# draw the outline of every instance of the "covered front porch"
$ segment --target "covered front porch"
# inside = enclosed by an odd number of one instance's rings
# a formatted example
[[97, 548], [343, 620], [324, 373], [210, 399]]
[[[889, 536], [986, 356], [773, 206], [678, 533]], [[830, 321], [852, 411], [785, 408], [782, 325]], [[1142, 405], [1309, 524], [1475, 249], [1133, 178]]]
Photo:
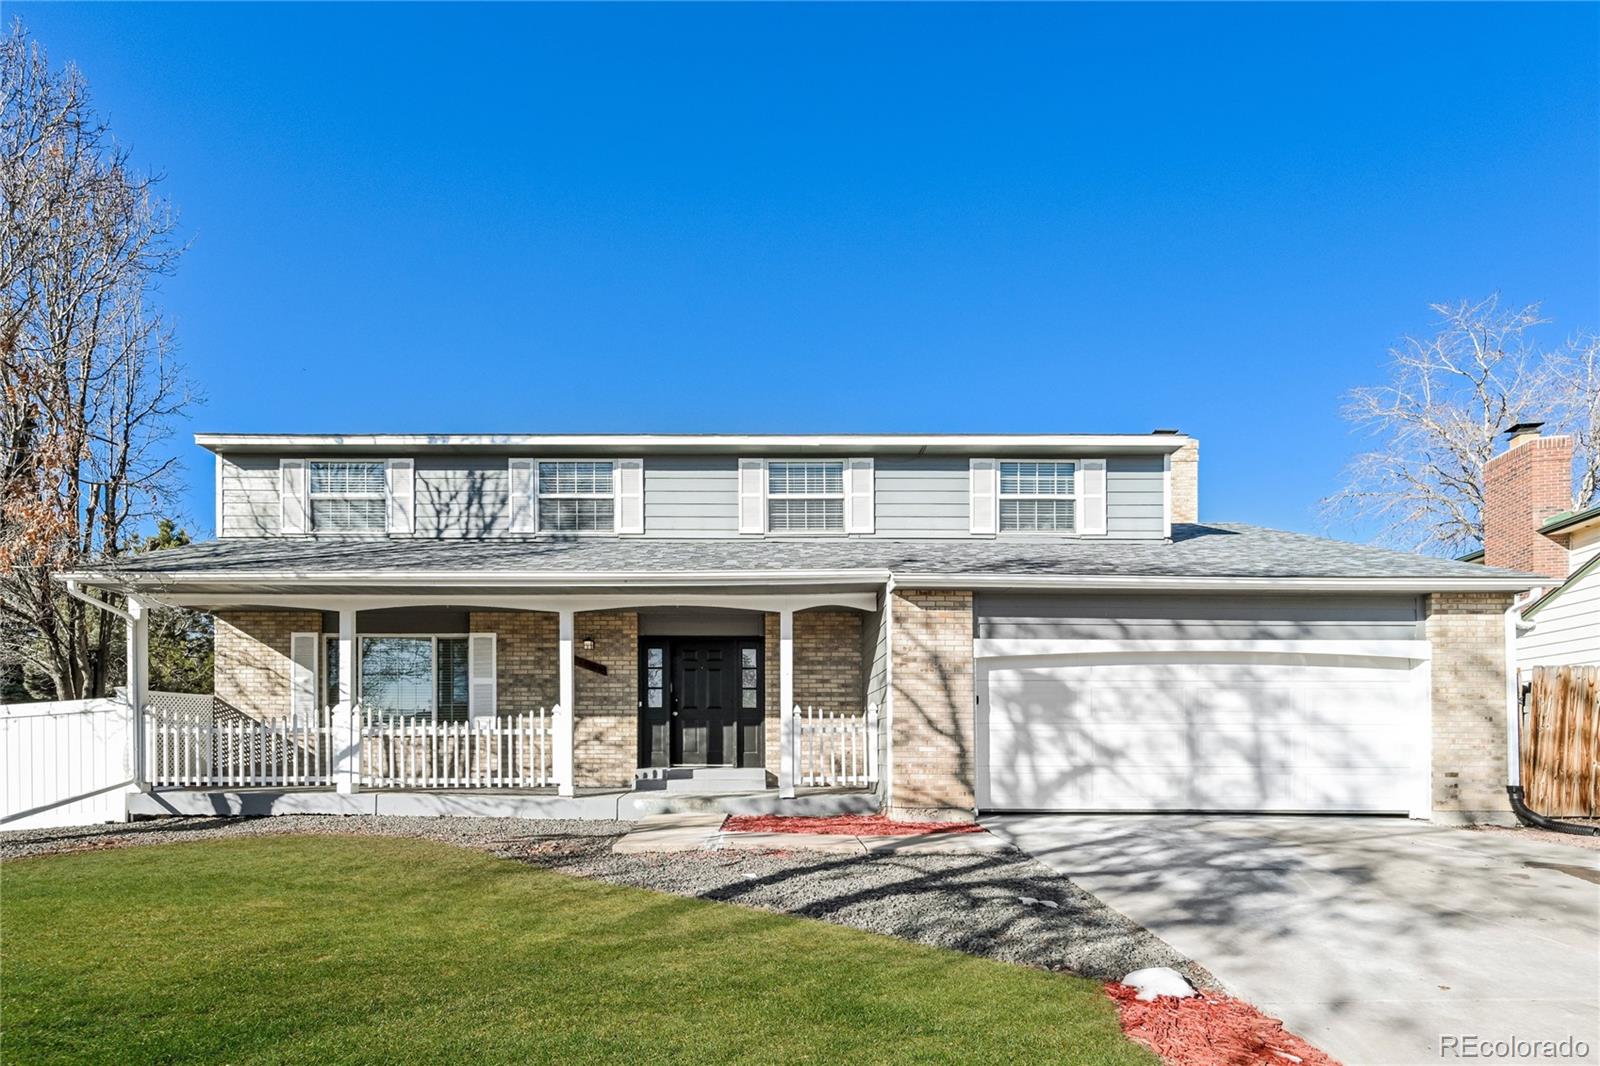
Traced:
[[887, 727], [886, 628], [883, 587], [497, 590], [439, 587], [425, 591], [294, 590], [254, 587], [129, 591], [136, 663], [142, 618], [151, 601], [206, 610], [216, 619], [215, 695], [209, 699], [147, 692], [135, 672], [137, 775], [145, 789], [130, 801], [131, 814], [341, 813], [614, 818], [684, 810], [842, 813], [875, 808]]

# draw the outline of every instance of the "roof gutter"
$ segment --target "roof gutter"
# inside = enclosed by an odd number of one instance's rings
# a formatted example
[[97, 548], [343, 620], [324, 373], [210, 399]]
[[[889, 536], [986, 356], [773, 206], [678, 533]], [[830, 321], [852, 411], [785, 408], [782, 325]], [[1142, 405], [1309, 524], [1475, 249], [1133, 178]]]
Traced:
[[1497, 575], [1455, 578], [1321, 577], [1283, 578], [1234, 576], [1200, 577], [1088, 575], [918, 574], [879, 569], [752, 571], [747, 570], [664, 573], [657, 571], [522, 572], [446, 571], [400, 572], [385, 571], [309, 572], [292, 570], [205, 572], [179, 572], [139, 575], [89, 571], [65, 575], [66, 581], [115, 588], [171, 588], [207, 584], [326, 584], [429, 588], [445, 585], [484, 589], [552, 589], [645, 586], [667, 588], [713, 585], [740, 587], [834, 584], [881, 585], [891, 580], [901, 588], [1045, 591], [1353, 591], [1415, 593], [1454, 591], [1522, 591], [1535, 586], [1535, 579]]
[[1220, 590], [1275, 591], [1382, 591], [1420, 593], [1456, 591], [1521, 591], [1537, 586], [1537, 579], [1498, 575], [1441, 578], [1403, 577], [1271, 577], [1229, 576], [1210, 577], [1067, 575], [920, 574], [896, 573], [896, 582], [903, 587], [939, 589], [944, 588], [1015, 590], [1105, 590], [1196, 591]]

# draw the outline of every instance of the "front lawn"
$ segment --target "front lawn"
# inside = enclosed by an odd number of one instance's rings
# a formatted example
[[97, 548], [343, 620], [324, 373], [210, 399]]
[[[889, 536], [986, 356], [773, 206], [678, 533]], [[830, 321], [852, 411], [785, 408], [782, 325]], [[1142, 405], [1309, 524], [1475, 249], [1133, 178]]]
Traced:
[[156, 846], [12, 861], [0, 866], [0, 1058], [8, 1063], [185, 1061], [247, 1063], [302, 1061], [841, 1062], [893, 1061], [1155, 1063], [1120, 1035], [1115, 1009], [1098, 983], [970, 957], [826, 924], [581, 880], [466, 850], [414, 839], [285, 836]]

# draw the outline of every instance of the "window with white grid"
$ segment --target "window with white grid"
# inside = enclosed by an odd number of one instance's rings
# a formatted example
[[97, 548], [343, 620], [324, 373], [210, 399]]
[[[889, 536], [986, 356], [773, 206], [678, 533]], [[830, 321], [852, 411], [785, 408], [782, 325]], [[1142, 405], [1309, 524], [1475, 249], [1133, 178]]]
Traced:
[[1069, 461], [1002, 461], [999, 465], [999, 532], [1076, 532], [1078, 499], [1077, 463]]
[[309, 481], [308, 492], [311, 527], [315, 533], [384, 533], [387, 529], [387, 496], [384, 461], [314, 461], [309, 462]]
[[775, 461], [767, 464], [768, 532], [843, 532], [845, 519], [844, 466], [843, 461], [802, 462]]
[[538, 527], [540, 532], [613, 532], [615, 528], [614, 464], [610, 461], [550, 461], [538, 463]]

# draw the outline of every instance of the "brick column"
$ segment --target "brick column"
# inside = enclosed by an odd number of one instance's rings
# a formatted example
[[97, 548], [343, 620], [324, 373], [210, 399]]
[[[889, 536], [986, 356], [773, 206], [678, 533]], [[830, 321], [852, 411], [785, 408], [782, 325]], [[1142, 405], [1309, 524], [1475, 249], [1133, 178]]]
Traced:
[[[574, 768], [577, 788], [632, 788], [638, 761], [638, 614], [634, 611], [579, 612], [575, 617], [576, 654], [607, 666], [608, 673], [602, 676], [580, 667], [575, 671]], [[588, 637], [595, 640], [594, 650], [584, 650], [581, 642]]]
[[1485, 821], [1504, 822], [1511, 818], [1505, 787], [1507, 780], [1506, 743], [1506, 691], [1507, 671], [1504, 613], [1513, 599], [1510, 593], [1439, 593], [1428, 596], [1426, 630], [1432, 649], [1431, 675], [1432, 753], [1432, 807], [1435, 820], [1458, 822]]
[[892, 639], [894, 708], [893, 715], [892, 817], [931, 820], [972, 818], [975, 810], [973, 736], [974, 684], [972, 594], [967, 591], [896, 590]]

